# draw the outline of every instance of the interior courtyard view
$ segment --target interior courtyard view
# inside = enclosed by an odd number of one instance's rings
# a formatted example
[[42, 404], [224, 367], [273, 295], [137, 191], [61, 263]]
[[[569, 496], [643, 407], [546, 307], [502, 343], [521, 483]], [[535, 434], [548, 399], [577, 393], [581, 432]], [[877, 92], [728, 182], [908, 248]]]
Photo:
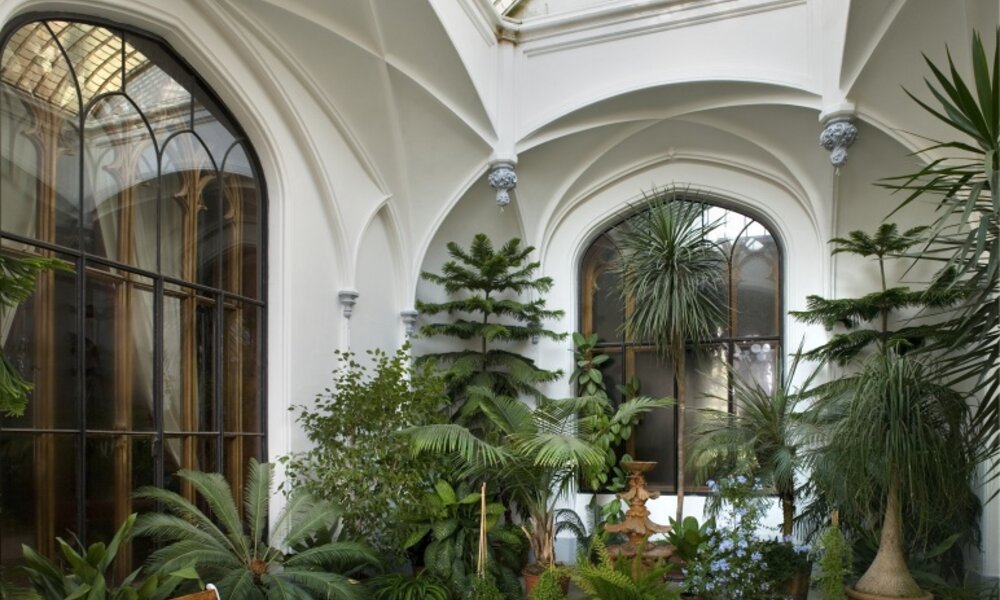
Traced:
[[1000, 2], [996, 0], [0, 0], [0, 600], [336, 599], [353, 600], [840, 600], [1000, 600]]

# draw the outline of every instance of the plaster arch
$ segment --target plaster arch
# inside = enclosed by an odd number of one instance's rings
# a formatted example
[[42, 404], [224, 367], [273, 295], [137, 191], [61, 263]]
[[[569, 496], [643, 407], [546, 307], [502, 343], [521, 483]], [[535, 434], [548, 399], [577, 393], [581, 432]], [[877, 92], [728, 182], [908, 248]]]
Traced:
[[[626, 86], [607, 88], [587, 97], [576, 98], [549, 112], [538, 116], [524, 125], [518, 136], [519, 144], [543, 134], [547, 128], [559, 127], [559, 123], [582, 117], [585, 121], [587, 112], [611, 115], [625, 111], [646, 107], [657, 112], [650, 114], [645, 114], [642, 118], [679, 116], [687, 111], [677, 107], [689, 106], [700, 110], [713, 104], [738, 106], [748, 102], [759, 103], [768, 98], [771, 103], [812, 108], [820, 111], [822, 99], [812, 91], [791, 83], [761, 78], [734, 79], [730, 77], [713, 77], [693, 73], [689, 76], [635, 81]], [[667, 102], [667, 96], [674, 91], [684, 96], [684, 103]], [[663, 106], [671, 106], [667, 111]], [[643, 105], [654, 99], [653, 103]]]
[[[359, 354], [365, 351], [380, 348], [390, 353], [402, 344], [405, 338], [400, 311], [409, 307], [404, 305], [401, 291], [405, 288], [402, 247], [398, 225], [390, 202], [386, 201], [372, 217], [360, 236], [356, 252], [356, 277], [355, 286], [359, 294], [350, 325], [350, 348]], [[386, 326], [393, 322], [396, 327]]]

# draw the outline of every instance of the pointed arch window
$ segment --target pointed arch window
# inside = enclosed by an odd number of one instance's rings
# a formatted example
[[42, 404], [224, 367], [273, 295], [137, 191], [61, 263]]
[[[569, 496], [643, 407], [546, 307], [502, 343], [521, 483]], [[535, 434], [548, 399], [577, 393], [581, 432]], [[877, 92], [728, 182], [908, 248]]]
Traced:
[[22, 542], [52, 555], [56, 536], [76, 535], [86, 542], [108, 539], [129, 513], [143, 509], [130, 497], [137, 487], [153, 484], [194, 495], [172, 475], [181, 468], [223, 472], [240, 491], [248, 458], [265, 456], [264, 352], [265, 312], [265, 191], [256, 156], [242, 131], [213, 93], [164, 42], [117, 25], [84, 19], [31, 17], [6, 26], [0, 40], [0, 251], [13, 256], [55, 256], [69, 263], [71, 271], [43, 275], [31, 300], [0, 316], [0, 342], [11, 361], [35, 387], [24, 417], [0, 417], [0, 564], [18, 559]]
[[[781, 369], [782, 325], [782, 253], [779, 241], [760, 220], [732, 209], [719, 206], [706, 206], [705, 222], [722, 221], [714, 236], [726, 255], [723, 301], [726, 306], [726, 322], [711, 339], [687, 350], [686, 430], [689, 444], [699, 424], [698, 409], [733, 410], [732, 381], [733, 376], [752, 378], [768, 389], [773, 389]], [[619, 277], [609, 268], [618, 256], [617, 240], [627, 231], [627, 218], [599, 235], [584, 252], [580, 274], [580, 330], [587, 334], [596, 333], [599, 339], [598, 350], [610, 356], [604, 367], [605, 382], [614, 401], [620, 402], [623, 394], [617, 388], [637, 377], [643, 395], [676, 397], [676, 387], [670, 359], [659, 355], [649, 340], [627, 338], [622, 331], [622, 325], [633, 300], [622, 303]], [[625, 450], [638, 459], [658, 461], [658, 465], [647, 477], [651, 487], [666, 492], [675, 492], [677, 476], [677, 430], [676, 407], [654, 410], [634, 432]], [[685, 480], [690, 483], [687, 491], [707, 491], [694, 485], [690, 473]]]

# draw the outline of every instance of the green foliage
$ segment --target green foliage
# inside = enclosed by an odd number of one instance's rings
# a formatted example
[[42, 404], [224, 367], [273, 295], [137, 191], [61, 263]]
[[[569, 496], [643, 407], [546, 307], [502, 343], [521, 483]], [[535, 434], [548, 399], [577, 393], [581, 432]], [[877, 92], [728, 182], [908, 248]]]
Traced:
[[[836, 238], [830, 241], [834, 245], [833, 254], [847, 253], [866, 258], [875, 258], [881, 277], [881, 289], [858, 298], [826, 299], [813, 295], [807, 297], [807, 311], [790, 311], [792, 316], [805, 323], [821, 324], [829, 330], [840, 324], [844, 329], [835, 333], [828, 342], [803, 354], [807, 358], [844, 365], [857, 358], [866, 350], [873, 347], [883, 353], [890, 350], [905, 351], [922, 345], [927, 337], [933, 333], [933, 328], [919, 326], [890, 328], [891, 320], [899, 311], [909, 308], [940, 308], [956, 302], [958, 297], [935, 288], [932, 293], [912, 290], [908, 287], [889, 287], [885, 275], [886, 261], [903, 255], [922, 240], [927, 227], [915, 227], [900, 234], [896, 223], [884, 223], [872, 235], [859, 230], [850, 232], [847, 238]], [[857, 329], [863, 325], [871, 325], [870, 328]]]
[[160, 504], [165, 512], [143, 514], [138, 521], [134, 534], [149, 537], [163, 545], [149, 558], [149, 566], [157, 573], [171, 573], [193, 562], [201, 579], [217, 584], [225, 600], [263, 599], [297, 597], [348, 600], [365, 598], [364, 588], [350, 582], [346, 574], [379, 561], [371, 549], [364, 544], [336, 540], [340, 513], [327, 501], [314, 499], [306, 490], [297, 490], [288, 497], [286, 505], [276, 517], [270, 533], [266, 531], [271, 490], [272, 466], [251, 460], [244, 495], [245, 522], [241, 517], [228, 484], [221, 474], [182, 470], [177, 475], [190, 484], [211, 511], [207, 514], [179, 494], [159, 488], [142, 488], [137, 495]]
[[568, 574], [562, 569], [552, 566], [545, 570], [540, 576], [536, 585], [529, 596], [529, 600], [565, 600], [567, 596], [563, 593], [562, 584], [563, 579], [568, 577]]
[[907, 94], [931, 115], [952, 129], [954, 139], [935, 141], [926, 151], [949, 155], [931, 160], [917, 172], [887, 179], [883, 184], [906, 195], [899, 208], [916, 201], [932, 200], [937, 206], [937, 217], [929, 227], [931, 241], [920, 251], [920, 257], [941, 265], [934, 286], [962, 296], [961, 308], [939, 328], [938, 340], [926, 350], [935, 354], [936, 376], [947, 385], [962, 384], [980, 397], [970, 433], [975, 437], [971, 445], [977, 449], [976, 462], [985, 463], [988, 477], [1000, 476], [1000, 381], [993, 367], [1000, 362], [1000, 309], [996, 300], [1000, 290], [1000, 204], [1000, 27], [996, 28], [992, 60], [988, 57], [982, 37], [975, 32], [971, 46], [971, 79], [966, 81], [948, 51], [947, 66], [940, 68], [924, 56], [933, 78], [924, 80], [933, 100], [923, 101], [907, 90]]
[[398, 573], [384, 574], [371, 579], [365, 584], [372, 592], [373, 600], [450, 600], [449, 587], [425, 571], [414, 575], [406, 575]]
[[[561, 514], [568, 516], [572, 511], [556, 511], [556, 502], [578, 478], [581, 468], [591, 468], [604, 463], [604, 455], [588, 439], [590, 432], [576, 420], [586, 400], [577, 398], [543, 401], [533, 408], [514, 398], [495, 395], [489, 389], [473, 387], [470, 392], [486, 418], [487, 426], [475, 431], [456, 423], [417, 427], [409, 429], [414, 451], [450, 457], [455, 463], [456, 473], [464, 480], [486, 482], [490, 490], [500, 490], [513, 502], [525, 521], [532, 549], [538, 562], [546, 567], [554, 562], [554, 537], [557, 531], [557, 517]], [[573, 522], [579, 530], [582, 526], [577, 516]]]
[[367, 361], [359, 361], [349, 352], [336, 352], [338, 364], [331, 387], [317, 396], [315, 405], [298, 407], [298, 421], [314, 446], [308, 451], [283, 458], [290, 489], [305, 488], [315, 496], [345, 507], [341, 517], [348, 537], [367, 540], [384, 557], [400, 561], [405, 538], [400, 509], [419, 502], [423, 494], [436, 479], [440, 466], [434, 458], [413, 456], [408, 450], [408, 440], [397, 433], [405, 428], [442, 422], [441, 411], [448, 403], [442, 378], [428, 365], [413, 367], [406, 346], [391, 356], [380, 350], [368, 351]]
[[[485, 387], [500, 395], [515, 397], [526, 394], [542, 400], [538, 385], [561, 378], [562, 372], [542, 370], [531, 360], [496, 345], [511, 342], [524, 342], [537, 335], [559, 341], [566, 336], [544, 328], [543, 321], [561, 317], [564, 312], [545, 309], [544, 295], [553, 285], [550, 277], [533, 277], [540, 264], [529, 259], [534, 247], [523, 247], [516, 237], [496, 250], [486, 234], [476, 234], [468, 250], [451, 241], [447, 246], [451, 259], [443, 265], [441, 274], [422, 272], [423, 279], [441, 286], [453, 299], [440, 303], [417, 301], [417, 311], [426, 316], [445, 314], [450, 318], [447, 322], [430, 323], [422, 327], [421, 333], [426, 336], [442, 336], [477, 342], [475, 349], [429, 354], [421, 359], [433, 358], [449, 367], [445, 376], [449, 395], [456, 403], [456, 410], [464, 421], [478, 416], [478, 405], [468, 394], [469, 387]], [[527, 292], [536, 298], [523, 303], [518, 297]]]
[[572, 379], [577, 385], [578, 393], [585, 402], [580, 411], [581, 430], [588, 432], [588, 440], [605, 455], [604, 463], [583, 471], [583, 481], [592, 491], [608, 489], [609, 478], [619, 466], [621, 458], [617, 451], [631, 436], [634, 427], [638, 425], [645, 414], [651, 410], [674, 405], [674, 400], [670, 398], [654, 399], [638, 395], [638, 381], [634, 380], [633, 387], [625, 390], [626, 401], [614, 408], [605, 388], [601, 368], [610, 357], [595, 350], [598, 339], [597, 333], [587, 336], [574, 332], [573, 337], [576, 368]]
[[[434, 491], [424, 495], [420, 502], [412, 506], [406, 518], [410, 525], [407, 529], [406, 548], [416, 547], [428, 537], [429, 541], [424, 551], [425, 570], [446, 585], [454, 597], [459, 597], [475, 573], [480, 520], [480, 495], [463, 482], [456, 487], [441, 479], [434, 485]], [[504, 508], [499, 502], [489, 501], [485, 509], [488, 546], [487, 567], [491, 576], [509, 596], [520, 591], [519, 574], [527, 559], [527, 545], [523, 533], [518, 529], [501, 525]]]
[[817, 371], [811, 372], [799, 386], [793, 385], [800, 360], [798, 356], [773, 391], [769, 392], [755, 380], [748, 380], [734, 373], [732, 393], [735, 411], [702, 410], [703, 420], [692, 448], [691, 464], [696, 467], [696, 475], [703, 480], [720, 473], [735, 472], [738, 465], [746, 465], [776, 490], [784, 512], [783, 535], [791, 535], [797, 493], [796, 476], [806, 466], [807, 450], [814, 428], [799, 408], [807, 397]]
[[824, 598], [828, 600], [846, 600], [844, 589], [845, 583], [852, 573], [852, 553], [839, 526], [831, 524], [823, 533], [818, 542], [817, 574], [813, 577], [814, 587], [822, 592]]
[[[719, 291], [723, 288], [724, 256], [721, 248], [710, 239], [712, 232], [719, 227], [720, 221], [709, 221], [706, 206], [676, 191], [662, 191], [645, 198], [648, 207], [627, 220], [619, 242], [620, 256], [614, 267], [622, 282], [620, 289], [622, 302], [635, 308], [626, 312], [623, 327], [629, 339], [652, 341], [660, 353], [669, 355], [676, 375], [678, 404], [677, 417], [678, 464], [686, 465], [685, 414], [687, 346], [712, 336], [725, 319]], [[686, 469], [679, 467], [677, 475], [677, 519], [682, 519]]]
[[[473, 577], [469, 591], [467, 596], [468, 600], [510, 600], [511, 596], [505, 596], [500, 590], [495, 582], [490, 576], [482, 577]], [[513, 598], [520, 598], [520, 592], [519, 594]]]
[[671, 529], [666, 535], [666, 540], [674, 549], [674, 555], [686, 562], [694, 560], [700, 548], [710, 541], [711, 532], [715, 530], [716, 523], [714, 518], [710, 518], [699, 525], [697, 518], [689, 516], [679, 523], [674, 519], [668, 519]]
[[[24, 569], [34, 593], [29, 597], [50, 600], [165, 600], [186, 579], [190, 579], [181, 565], [172, 573], [166, 571], [164, 576], [150, 575], [138, 582], [141, 570], [135, 570], [116, 588], [110, 585], [108, 572], [122, 545], [126, 541], [136, 522], [136, 515], [129, 516], [108, 544], [95, 543], [79, 551], [60, 538], [56, 538], [62, 554], [70, 570], [64, 573], [61, 568], [29, 547], [22, 546]], [[186, 563], [193, 563], [195, 558], [189, 557]]]
[[669, 568], [659, 563], [645, 569], [641, 564], [641, 554], [632, 560], [612, 561], [602, 540], [598, 537], [594, 543], [593, 552], [598, 558], [597, 562], [581, 561], [571, 573], [572, 580], [589, 598], [597, 600], [676, 600], [680, 598], [679, 592], [668, 587], [663, 578]]
[[[70, 266], [62, 260], [46, 258], [18, 258], [0, 255], [0, 311], [12, 310], [30, 297], [34, 290], [37, 277], [41, 274], [51, 270], [70, 271]], [[0, 415], [9, 416], [22, 416], [26, 407], [29, 395], [33, 388], [32, 384], [25, 380], [8, 360], [0, 347]]]

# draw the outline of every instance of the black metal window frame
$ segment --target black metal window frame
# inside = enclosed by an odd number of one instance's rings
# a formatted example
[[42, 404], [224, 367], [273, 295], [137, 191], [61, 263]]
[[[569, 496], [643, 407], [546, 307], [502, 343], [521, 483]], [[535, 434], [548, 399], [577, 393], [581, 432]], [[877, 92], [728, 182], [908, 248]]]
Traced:
[[[76, 457], [76, 515], [78, 531], [74, 532], [81, 541], [86, 541], [87, 456], [86, 443], [88, 434], [152, 438], [154, 457], [154, 486], [163, 487], [166, 479], [164, 448], [167, 437], [212, 438], [216, 439], [215, 464], [222, 470], [226, 437], [257, 438], [262, 459], [267, 457], [268, 321], [267, 301], [268, 281], [268, 223], [269, 207], [267, 187], [259, 159], [248, 136], [212, 88], [169, 42], [150, 32], [119, 22], [91, 15], [55, 11], [26, 13], [9, 20], [0, 31], [0, 56], [17, 30], [36, 22], [63, 21], [105, 28], [123, 39], [138, 38], [157, 44], [167, 53], [222, 115], [225, 125], [232, 130], [235, 139], [227, 153], [237, 147], [242, 148], [255, 176], [259, 209], [258, 226], [257, 299], [227, 291], [219, 280], [215, 287], [162, 274], [161, 256], [162, 208], [157, 209], [157, 273], [88, 252], [82, 241], [79, 248], [68, 247], [0, 230], [0, 241], [7, 240], [53, 252], [68, 258], [75, 272], [77, 327], [81, 333], [76, 340], [78, 379], [75, 428], [50, 428], [4, 427], [0, 418], [0, 433], [14, 435], [75, 434], [79, 450]], [[259, 433], [225, 431], [222, 367], [223, 353], [215, 350], [213, 357], [216, 431], [165, 432], [163, 413], [164, 298], [169, 296], [170, 285], [181, 286], [212, 297], [215, 301], [213, 317], [215, 321], [213, 348], [221, 350], [226, 300], [239, 302], [259, 309], [259, 388], [258, 395]], [[92, 266], [111, 268], [143, 277], [153, 281], [153, 430], [149, 431], [87, 429], [86, 417], [85, 338], [87, 269]], [[122, 95], [125, 91], [99, 94], [81, 106], [78, 125], [81, 144], [84, 136], [84, 122], [92, 105], [111, 95]], [[81, 150], [78, 187], [80, 194], [78, 228], [84, 225], [85, 153]], [[204, 147], [208, 147], [193, 127], [170, 135], [157, 147], [157, 163], [162, 166], [164, 148], [169, 140], [181, 133], [194, 135]], [[73, 65], [57, 37], [53, 36], [63, 58]], [[152, 131], [146, 115], [139, 111], [147, 130]], [[192, 118], [194, 114], [195, 97], [192, 92]], [[74, 81], [80, 98], [79, 82]], [[162, 204], [158, 191], [157, 206]]]
[[[774, 343], [776, 347], [776, 378], [779, 382], [783, 376], [785, 367], [785, 249], [782, 238], [774, 233], [776, 229], [766, 217], [751, 209], [716, 197], [708, 199], [700, 198], [694, 202], [709, 207], [721, 208], [748, 218], [764, 227], [775, 242], [778, 258], [778, 328], [776, 336], [734, 336], [733, 309], [735, 299], [732, 272], [732, 252], [736, 250], [734, 245], [728, 258], [730, 276], [727, 285], [728, 309], [727, 326], [728, 336], [719, 336], [695, 345], [690, 343], [685, 346], [689, 350], [724, 346], [726, 351], [728, 412], [732, 413], [735, 409], [733, 393], [733, 363], [736, 345], [743, 343]], [[584, 330], [585, 320], [583, 296], [588, 293], [584, 261], [588, 252], [602, 237], [645, 209], [640, 205], [603, 228], [589, 239], [579, 256], [577, 270], [577, 309], [579, 329], [585, 334], [593, 333]], [[628, 382], [626, 354], [628, 350], [649, 350], [654, 348], [648, 341], [630, 341], [621, 336], [618, 340], [598, 342], [595, 346], [596, 351], [613, 349], [620, 353], [618, 381]], [[686, 486], [685, 495], [706, 496], [711, 494], [707, 488]], [[676, 494], [676, 483], [672, 486], [649, 484], [650, 488], [661, 492]], [[672, 441], [676, 446], [678, 436], [677, 409], [675, 405], [673, 422]], [[675, 448], [673, 470], [675, 477], [680, 467]], [[673, 383], [674, 396], [676, 396], [676, 376]], [[621, 306], [623, 315], [627, 307]], [[732, 241], [739, 239], [739, 234]]]

